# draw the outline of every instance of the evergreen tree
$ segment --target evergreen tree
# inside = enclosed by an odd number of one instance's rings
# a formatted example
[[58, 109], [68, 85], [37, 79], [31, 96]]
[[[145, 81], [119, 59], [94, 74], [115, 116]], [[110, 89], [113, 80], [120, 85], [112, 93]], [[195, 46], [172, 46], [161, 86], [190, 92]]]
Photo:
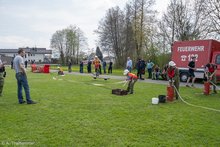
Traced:
[[99, 47], [97, 47], [96, 50], [96, 54], [101, 61], [103, 61], [103, 55]]

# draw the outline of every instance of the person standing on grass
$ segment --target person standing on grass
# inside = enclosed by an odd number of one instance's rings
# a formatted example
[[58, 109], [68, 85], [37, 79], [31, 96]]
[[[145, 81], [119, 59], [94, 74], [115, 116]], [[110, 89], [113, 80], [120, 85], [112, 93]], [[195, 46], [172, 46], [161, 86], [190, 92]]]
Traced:
[[18, 100], [19, 104], [22, 104], [26, 102], [23, 100], [22, 91], [22, 87], [24, 88], [26, 96], [27, 104], [36, 104], [36, 102], [32, 101], [30, 96], [30, 92], [28, 83], [26, 70], [24, 65], [24, 61], [23, 56], [24, 58], [25, 53], [24, 49], [19, 49], [18, 52], [18, 54], [14, 59], [13, 63], [16, 74], [15, 76], [17, 80], [17, 92]]
[[108, 75], [109, 74], [111, 73], [112, 75], [112, 68], [113, 62], [110, 60], [108, 71]]
[[11, 69], [13, 69], [13, 58], [11, 61]]
[[81, 62], [80, 60], [80, 73], [83, 73], [83, 65], [84, 65], [82, 60]]
[[103, 71], [105, 75], [106, 73], [106, 61], [104, 59], [102, 65], [103, 63]]
[[137, 73], [137, 77], [142, 80], [142, 76], [141, 65], [141, 59], [139, 58], [136, 64]]
[[93, 61], [93, 63], [95, 68], [96, 78], [100, 73], [100, 65], [101, 63], [98, 57], [96, 55]]
[[[3, 88], [4, 84], [4, 80], [5, 74], [6, 73], [5, 70], [5, 66], [4, 66], [6, 62], [2, 62], [1, 58], [0, 60], [0, 96], [2, 96]], [[0, 57], [1, 57], [1, 56], [0, 55]]]
[[167, 72], [169, 83], [170, 86], [175, 86], [175, 95], [176, 99], [178, 99], [179, 85], [180, 84], [179, 77], [179, 70], [176, 66], [175, 62], [171, 61], [170, 61], [168, 65]]
[[213, 93], [216, 94], [217, 93], [216, 88], [216, 75], [215, 74], [217, 70], [216, 71], [217, 67], [215, 64], [208, 63], [205, 67], [205, 79], [206, 77], [207, 81], [210, 81], [213, 86]]
[[87, 72], [90, 73], [91, 73], [91, 67], [92, 61], [90, 59], [88, 62], [87, 68]]
[[135, 74], [131, 73], [130, 73], [128, 69], [125, 69], [123, 74], [126, 76], [127, 76], [127, 77], [126, 81], [130, 82], [128, 84], [127, 91], [129, 94], [133, 94], [134, 90], [132, 89], [134, 89], [134, 85], [137, 81], [138, 78]]
[[188, 76], [186, 87], [190, 87], [189, 84], [189, 83], [192, 78], [192, 82], [191, 87], [194, 87], [194, 83], [196, 78], [195, 77], [194, 71], [196, 70], [195, 65], [195, 61], [196, 57], [194, 55], [192, 58], [192, 62], [191, 60], [188, 65], [189, 69], [188, 71], [189, 77]]
[[68, 72], [72, 72], [72, 63], [70, 58], [68, 61]]
[[25, 60], [25, 67], [27, 70], [27, 66], [28, 62], [29, 61]]
[[152, 70], [154, 66], [154, 64], [155, 63], [151, 62], [151, 60], [148, 60], [147, 64], [146, 65], [148, 66], [146, 66], [148, 73], [148, 79], [151, 79], [152, 77]]
[[126, 69], [130, 70], [128, 71], [131, 72], [132, 68], [132, 59], [131, 61], [130, 57], [127, 57]]

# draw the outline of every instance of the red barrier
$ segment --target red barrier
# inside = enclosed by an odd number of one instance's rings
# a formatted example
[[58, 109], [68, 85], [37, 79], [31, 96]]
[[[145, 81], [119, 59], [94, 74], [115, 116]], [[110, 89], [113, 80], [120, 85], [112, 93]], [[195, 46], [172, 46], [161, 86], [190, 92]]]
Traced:
[[43, 69], [44, 73], [50, 73], [49, 69], [50, 71], [50, 65], [49, 64], [45, 64], [44, 67], [44, 71]]
[[37, 70], [37, 68], [36, 64], [32, 64], [31, 67], [31, 71], [33, 72]]

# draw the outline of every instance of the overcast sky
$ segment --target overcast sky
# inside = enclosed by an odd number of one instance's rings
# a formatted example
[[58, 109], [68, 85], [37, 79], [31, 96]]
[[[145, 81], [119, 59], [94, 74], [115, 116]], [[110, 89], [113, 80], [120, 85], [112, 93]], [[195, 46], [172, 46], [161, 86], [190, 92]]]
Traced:
[[[0, 48], [4, 49], [24, 47], [41, 47], [50, 48], [50, 40], [52, 36], [57, 30], [61, 30], [71, 25], [75, 25], [79, 27], [84, 33], [84, 34], [88, 39], [89, 48], [95, 48], [96, 46], [95, 39], [96, 41], [97, 37], [94, 33], [94, 30], [98, 28], [98, 24], [101, 19], [105, 16], [107, 10], [112, 7], [116, 6], [116, 5], [123, 9], [125, 4], [128, 0], [0, 0], [0, 21], [1, 19], [0, 28]], [[156, 4], [155, 8], [159, 11], [165, 11], [169, 0], [156, 0]]]

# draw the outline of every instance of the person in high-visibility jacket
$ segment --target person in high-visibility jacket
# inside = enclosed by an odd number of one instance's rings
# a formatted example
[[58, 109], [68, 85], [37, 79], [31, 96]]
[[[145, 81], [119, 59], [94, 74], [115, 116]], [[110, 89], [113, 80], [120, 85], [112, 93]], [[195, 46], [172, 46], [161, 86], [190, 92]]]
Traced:
[[125, 69], [123, 74], [126, 76], [127, 76], [127, 77], [126, 81], [130, 82], [128, 84], [127, 91], [129, 94], [133, 94], [134, 90], [132, 89], [134, 89], [134, 85], [136, 82], [138, 78], [135, 74], [132, 73], [131, 74], [127, 68], [126, 71]]
[[174, 86], [176, 87], [175, 90], [175, 95], [176, 99], [178, 99], [179, 85], [180, 84], [179, 77], [179, 70], [176, 66], [175, 62], [171, 61], [170, 61], [168, 65], [167, 72], [169, 82], [170, 86]]
[[96, 75], [97, 77], [100, 73], [100, 67], [101, 63], [98, 57], [96, 55], [93, 61], [93, 62], [95, 69]]
[[210, 82], [213, 86], [213, 93], [217, 93], [216, 88], [216, 75], [215, 74], [217, 70], [216, 71], [217, 67], [215, 64], [208, 63], [205, 67], [205, 79], [206, 77], [207, 81], [211, 81]]

